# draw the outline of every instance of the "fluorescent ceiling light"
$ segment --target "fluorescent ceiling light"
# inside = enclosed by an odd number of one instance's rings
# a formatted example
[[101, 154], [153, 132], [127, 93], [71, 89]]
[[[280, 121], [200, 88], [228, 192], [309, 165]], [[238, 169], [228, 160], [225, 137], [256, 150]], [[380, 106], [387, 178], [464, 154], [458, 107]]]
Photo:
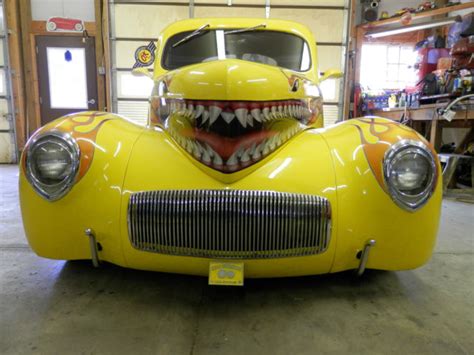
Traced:
[[370, 31], [366, 33], [366, 37], [372, 38], [376, 38], [383, 37], [405, 33], [425, 29], [438, 27], [451, 24], [455, 22], [463, 21], [459, 15], [455, 17], [451, 17], [438, 20], [410, 25], [402, 27]]

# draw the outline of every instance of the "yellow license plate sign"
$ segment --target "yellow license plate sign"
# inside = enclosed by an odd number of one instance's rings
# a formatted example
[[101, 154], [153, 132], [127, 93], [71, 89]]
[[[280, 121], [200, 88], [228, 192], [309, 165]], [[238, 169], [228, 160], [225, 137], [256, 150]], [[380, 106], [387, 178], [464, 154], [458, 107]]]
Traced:
[[238, 286], [243, 286], [244, 282], [244, 266], [243, 262], [229, 262], [211, 261], [209, 271], [209, 285], [215, 285]]

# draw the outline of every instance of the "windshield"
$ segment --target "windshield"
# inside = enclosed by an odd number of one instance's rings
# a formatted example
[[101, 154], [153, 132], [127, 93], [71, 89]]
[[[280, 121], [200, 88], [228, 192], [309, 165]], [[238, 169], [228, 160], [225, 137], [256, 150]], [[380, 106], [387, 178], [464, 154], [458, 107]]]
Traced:
[[[296, 71], [305, 71], [310, 69], [311, 62], [307, 43], [300, 37], [289, 33], [263, 30], [243, 32], [225, 30], [204, 30], [190, 38], [189, 37], [194, 31], [189, 31], [176, 34], [169, 39], [166, 44], [162, 61], [163, 68], [170, 70], [176, 69], [183, 66], [220, 59], [240, 59], [284, 68]], [[187, 40], [183, 41], [187, 36]]]

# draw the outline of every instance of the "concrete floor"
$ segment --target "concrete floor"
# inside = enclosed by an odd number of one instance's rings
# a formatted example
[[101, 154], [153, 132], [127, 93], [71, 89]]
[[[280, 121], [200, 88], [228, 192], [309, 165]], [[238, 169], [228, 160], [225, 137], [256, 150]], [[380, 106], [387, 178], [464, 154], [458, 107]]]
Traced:
[[108, 265], [94, 270], [88, 262], [67, 262], [42, 259], [29, 250], [24, 236], [18, 207], [16, 166], [0, 166], [0, 354], [130, 354], [311, 354], [320, 353], [343, 354], [474, 354], [474, 235], [474, 205], [445, 201], [438, 243], [432, 260], [424, 267], [413, 271], [397, 272], [369, 272], [359, 281], [350, 273], [289, 279], [247, 280], [244, 288], [208, 287], [204, 278], [136, 271]]

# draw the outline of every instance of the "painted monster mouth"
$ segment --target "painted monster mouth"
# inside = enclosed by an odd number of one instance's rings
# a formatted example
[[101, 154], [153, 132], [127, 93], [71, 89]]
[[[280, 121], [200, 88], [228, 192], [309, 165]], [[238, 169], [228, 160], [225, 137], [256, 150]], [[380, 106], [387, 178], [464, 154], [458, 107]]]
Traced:
[[314, 113], [310, 110], [307, 102], [303, 100], [289, 100], [258, 102], [224, 101], [173, 100], [166, 100], [166, 108], [161, 106], [157, 113], [161, 118], [170, 134], [180, 146], [202, 163], [216, 170], [226, 173], [232, 173], [247, 167], [259, 161], [274, 151], [294, 136], [315, 119]]

